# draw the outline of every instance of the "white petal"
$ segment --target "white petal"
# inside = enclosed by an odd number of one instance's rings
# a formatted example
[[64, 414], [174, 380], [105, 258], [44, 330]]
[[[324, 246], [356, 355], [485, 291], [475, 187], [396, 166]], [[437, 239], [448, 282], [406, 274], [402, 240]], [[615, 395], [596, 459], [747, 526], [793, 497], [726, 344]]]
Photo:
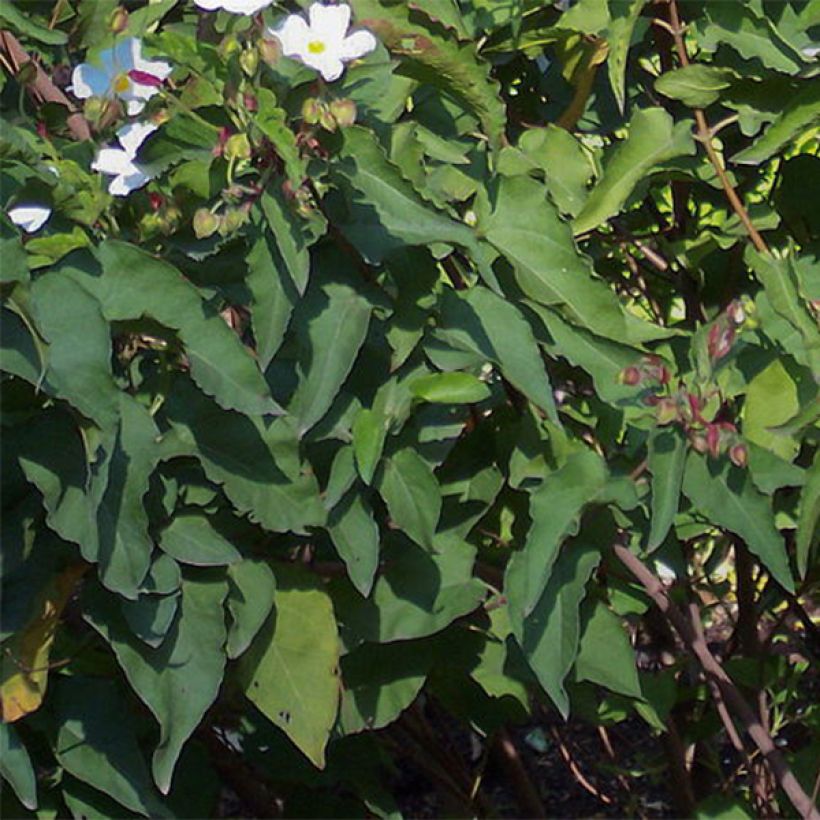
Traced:
[[222, 2], [219, 0], [195, 0], [195, 5], [199, 7], [208, 11], [213, 11], [218, 9], [222, 7]]
[[251, 15], [270, 5], [274, 0], [195, 0], [195, 4], [201, 8], [211, 11], [221, 9], [231, 13]]
[[334, 6], [326, 6], [320, 3], [313, 3], [308, 11], [312, 36], [317, 34], [319, 39], [327, 40], [340, 44], [346, 33], [349, 25], [351, 11], [349, 6], [345, 4]]
[[111, 182], [108, 189], [110, 194], [117, 196], [126, 196], [133, 191], [144, 186], [151, 179], [148, 175], [138, 168], [134, 167], [133, 171], [128, 174], [121, 174], [115, 177]]
[[307, 43], [310, 33], [307, 23], [300, 15], [289, 15], [281, 26], [271, 32], [280, 40], [284, 55], [291, 57], [294, 56], [300, 56], [306, 51]]
[[344, 68], [343, 62], [337, 54], [326, 52], [321, 55], [310, 55], [313, 59], [309, 62], [306, 58], [305, 63], [318, 70], [326, 81], [331, 82], [339, 78], [343, 72]]
[[79, 100], [95, 96], [105, 96], [109, 91], [112, 76], [101, 69], [87, 63], [82, 63], [75, 68], [72, 74], [72, 81], [73, 93]]
[[172, 71], [171, 65], [165, 61], [145, 59], [142, 55], [140, 46], [133, 54], [134, 69], [149, 74], [161, 80], [165, 80], [169, 76]]
[[131, 99], [127, 101], [126, 109], [128, 116], [133, 116], [137, 115], [142, 112], [145, 106], [144, 102], [138, 99]]
[[26, 232], [31, 233], [38, 231], [45, 223], [51, 215], [52, 211], [50, 207], [37, 205], [16, 206], [8, 211], [8, 215], [12, 222]]
[[103, 148], [98, 153], [91, 165], [92, 170], [98, 171], [110, 175], [117, 175], [129, 172], [133, 169], [133, 157], [127, 151], [117, 148]]
[[341, 55], [343, 60], [352, 60], [363, 56], [373, 51], [377, 45], [377, 41], [373, 34], [366, 30], [359, 30], [344, 39], [341, 48]]
[[117, 131], [117, 137], [126, 154], [132, 158], [135, 157], [143, 142], [152, 134], [157, 130], [157, 126], [146, 122], [137, 122], [126, 125]]

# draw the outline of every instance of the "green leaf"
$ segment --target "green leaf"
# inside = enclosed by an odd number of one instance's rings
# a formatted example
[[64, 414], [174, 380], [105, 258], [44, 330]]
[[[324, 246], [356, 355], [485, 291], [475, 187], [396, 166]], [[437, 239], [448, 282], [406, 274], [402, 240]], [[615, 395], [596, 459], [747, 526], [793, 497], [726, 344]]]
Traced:
[[[499, 89], [489, 72], [489, 65], [479, 60], [473, 44], [461, 44], [413, 21], [410, 8], [402, 4], [385, 6], [376, 0], [352, 0], [351, 4], [358, 24], [365, 26], [375, 33], [391, 52], [405, 58], [404, 64], [408, 73], [423, 83], [439, 88], [465, 106], [477, 116], [493, 148], [498, 148], [503, 141], [506, 122], [505, 108], [500, 98]], [[420, 3], [428, 14], [429, 3]]]
[[[175, 435], [169, 442], [171, 455], [193, 455], [200, 461], [209, 479], [223, 486], [225, 493], [240, 512], [249, 514], [251, 519], [274, 532], [305, 532], [305, 527], [321, 525], [325, 517], [315, 478], [297, 467], [292, 472], [284, 462], [284, 454], [273, 439], [274, 428], [264, 426], [261, 421], [223, 410], [201, 393], [186, 379], [178, 379], [165, 407]], [[297, 446], [295, 434], [291, 445]]]
[[188, 354], [192, 376], [201, 389], [216, 400], [222, 407], [247, 413], [274, 414], [282, 412], [270, 396], [270, 392], [254, 360], [216, 310], [205, 304], [194, 287], [185, 280], [176, 268], [130, 245], [108, 239], [96, 251], [103, 268], [102, 276], [88, 264], [76, 268], [67, 264], [60, 273], [69, 276], [95, 295], [102, 305], [103, 316], [110, 321], [122, 321], [150, 316], [162, 324], [178, 331]]
[[489, 387], [474, 375], [461, 372], [449, 372], [432, 374], [414, 379], [409, 385], [410, 392], [417, 398], [428, 402], [446, 404], [473, 404], [486, 400], [491, 394]]
[[603, 280], [593, 278], [589, 260], [578, 253], [569, 227], [546, 198], [544, 186], [526, 177], [501, 178], [492, 214], [484, 226], [486, 237], [515, 267], [518, 283], [527, 296], [544, 305], [561, 306], [573, 320], [599, 335], [623, 342], [638, 341], [644, 332], [654, 332], [651, 327], [637, 329], [636, 324], [629, 322], [615, 294]]
[[797, 453], [799, 446], [797, 440], [790, 436], [770, 431], [771, 429], [787, 422], [795, 416], [800, 408], [797, 386], [778, 358], [752, 378], [747, 387], [743, 411], [743, 432], [744, 438], [769, 450], [787, 461], [791, 461]]
[[433, 205], [424, 201], [389, 161], [371, 132], [358, 126], [345, 129], [343, 145], [338, 155], [340, 161], [331, 166], [331, 174], [345, 196], [346, 213], [334, 214], [334, 222], [369, 263], [378, 264], [393, 250], [403, 246], [426, 245], [432, 242], [446, 242], [458, 244], [469, 248], [475, 244], [475, 238], [471, 229], [437, 211]]
[[807, 82], [804, 88], [786, 101], [776, 120], [766, 129], [765, 133], [750, 146], [732, 156], [731, 162], [754, 165], [761, 164], [790, 144], [802, 133], [820, 125], [820, 84], [816, 80]]
[[370, 409], [364, 408], [358, 412], [352, 426], [353, 444], [353, 452], [357, 469], [360, 476], [367, 485], [371, 484], [378, 464], [381, 458], [387, 433], [386, 420], [383, 415]]
[[142, 641], [149, 646], [156, 648], [163, 642], [169, 631], [178, 610], [179, 597], [176, 593], [168, 595], [142, 595], [136, 600], [120, 600], [120, 606], [121, 610], [132, 632]]
[[809, 559], [813, 552], [816, 553], [818, 541], [816, 537], [820, 520], [820, 452], [815, 454], [812, 466], [808, 472], [808, 479], [801, 493], [800, 503], [795, 544], [798, 572], [801, 578], [805, 577], [809, 564]]
[[387, 506], [391, 518], [397, 526], [421, 546], [431, 548], [434, 534], [441, 511], [441, 491], [434, 475], [427, 463], [413, 449], [405, 448], [396, 453], [385, 461], [378, 483], [378, 489]]
[[601, 600], [596, 600], [592, 605], [583, 607], [581, 634], [576, 662], [576, 675], [578, 680], [587, 680], [605, 687], [614, 692], [633, 698], [643, 699], [637, 671], [635, 652], [620, 619]]
[[168, 817], [169, 813], [159, 799], [137, 741], [128, 706], [113, 681], [102, 678], [71, 677], [60, 679], [57, 691], [57, 717], [60, 725], [54, 752], [60, 765], [73, 776], [106, 794], [131, 811], [147, 817]]
[[197, 566], [217, 566], [231, 564], [240, 561], [242, 557], [235, 547], [218, 532], [204, 515], [192, 514], [181, 514], [176, 516], [160, 534], [159, 545], [164, 552], [182, 563]]
[[254, 126], [269, 140], [277, 155], [284, 163], [287, 177], [293, 187], [300, 186], [306, 174], [305, 162], [300, 153], [295, 134], [288, 126], [286, 113], [278, 104], [277, 98], [274, 92], [267, 88], [257, 87], [254, 92], [257, 103], [257, 112], [253, 119]]
[[565, 718], [569, 711], [569, 700], [562, 684], [577, 655], [580, 630], [579, 606], [585, 594], [586, 584], [601, 558], [600, 545], [582, 537], [562, 554], [556, 562], [548, 582], [539, 597], [531, 613], [520, 627], [513, 629], [526, 658], [542, 687]]
[[654, 428], [648, 441], [648, 467], [652, 475], [651, 488], [651, 527], [647, 547], [650, 551], [663, 543], [672, 525], [674, 518], [678, 511], [687, 447], [687, 441], [676, 426]]
[[749, 550], [755, 554], [778, 582], [789, 591], [793, 591], [794, 587], [784, 542], [774, 525], [774, 517], [770, 500], [756, 490], [747, 472], [735, 467], [726, 458], [716, 463], [693, 451], [687, 456], [683, 484], [683, 491], [697, 509], [714, 525], [725, 528], [744, 539]]
[[38, 806], [36, 776], [28, 752], [20, 740], [15, 727], [11, 724], [3, 722], [0, 725], [0, 775], [11, 786], [20, 802], [29, 810], [35, 811]]
[[380, 532], [370, 507], [360, 492], [353, 490], [339, 503], [335, 506], [329, 517], [327, 528], [335, 547], [346, 565], [349, 578], [361, 595], [366, 597], [370, 594], [379, 562]]
[[632, 0], [627, 3], [618, 1], [609, 3], [610, 21], [604, 33], [609, 49], [607, 63], [609, 82], [621, 111], [624, 110], [626, 98], [626, 75], [627, 59], [634, 29], [646, 0]]
[[278, 350], [284, 338], [295, 306], [298, 300], [298, 293], [288, 278], [282, 274], [277, 254], [270, 234], [266, 231], [257, 238], [246, 258], [248, 269], [246, 281], [253, 297], [251, 319], [256, 345], [257, 356], [261, 370], [266, 370]]
[[316, 767], [324, 768], [326, 746], [337, 715], [340, 692], [339, 669], [340, 645], [332, 603], [319, 581], [304, 572], [277, 570], [276, 610], [239, 663], [245, 694], [270, 721], [284, 732]]
[[342, 677], [344, 684], [339, 719], [342, 731], [346, 734], [377, 730], [391, 724], [413, 702], [423, 686], [433, 662], [433, 657], [428, 644], [420, 642], [402, 642], [389, 644], [366, 644], [345, 655], [341, 662]]
[[[0, 323], [0, 368], [3, 372], [15, 375], [34, 385], [43, 383], [46, 366], [40, 355], [37, 342], [20, 314], [3, 305]], [[51, 392], [51, 387], [45, 384], [45, 389]]]
[[168, 793], [177, 759], [184, 744], [216, 697], [221, 684], [226, 659], [225, 652], [226, 632], [223, 605], [228, 590], [226, 581], [203, 575], [183, 581], [180, 614], [167, 638], [159, 648], [151, 649], [132, 636], [123, 618], [115, 609], [116, 601], [109, 595], [96, 594], [88, 603], [85, 618], [110, 644], [134, 692], [147, 706], [160, 724], [160, 741], [153, 755], [152, 768], [153, 778], [163, 795]]
[[[26, 253], [22, 243], [19, 230], [13, 226], [4, 214], [0, 216], [0, 252], [4, 261], [0, 269], [0, 282], [4, 283], [19, 282], [27, 282], [30, 277], [28, 262]], [[1, 3], [0, 10], [7, 4]]]
[[441, 323], [436, 335], [452, 346], [464, 350], [475, 352], [498, 365], [505, 378], [539, 408], [545, 411], [552, 420], [557, 421], [557, 413], [548, 377], [531, 328], [515, 304], [500, 297], [485, 287], [477, 286], [462, 295], [446, 290], [442, 300]]
[[676, 157], [695, 154], [695, 147], [691, 134], [691, 123], [687, 121], [675, 123], [670, 115], [662, 108], [646, 108], [636, 112], [631, 120], [628, 137], [614, 148], [605, 165], [603, 176], [590, 194], [583, 208], [574, 221], [573, 228], [577, 235], [593, 230], [620, 211], [635, 187], [661, 163]]
[[[114, 427], [118, 416], [118, 390], [112, 376], [110, 329], [103, 317], [98, 301], [72, 280], [54, 272], [39, 277], [31, 286], [32, 308], [39, 331], [49, 343], [47, 373], [49, 381], [61, 396], [104, 429]], [[76, 332], [80, 326], [83, 333]]]
[[276, 581], [272, 571], [266, 562], [247, 559], [231, 565], [228, 570], [229, 591], [227, 601], [227, 605], [231, 618], [228, 635], [227, 654], [230, 659], [236, 659], [244, 653], [269, 616], [274, 605]]
[[17, 8], [11, 0], [0, 0], [0, 18], [20, 33], [32, 39], [47, 45], [57, 46], [66, 44], [68, 37], [64, 32], [51, 29], [37, 23]]
[[288, 409], [299, 420], [299, 432], [302, 436], [325, 415], [351, 371], [367, 334], [372, 308], [371, 302], [354, 287], [345, 282], [324, 281], [314, 283], [296, 310], [294, 320], [299, 347], [299, 359], [298, 370], [300, 381]]
[[723, 92], [739, 79], [738, 75], [731, 69], [713, 65], [692, 64], [662, 74], [655, 82], [655, 89], [669, 98], [679, 100], [689, 107], [696, 108], [706, 108], [721, 97]]
[[273, 185], [262, 195], [261, 204], [264, 215], [285, 267], [299, 295], [304, 294], [310, 274], [310, 262], [309, 245], [315, 240], [307, 232], [305, 220], [298, 217], [288, 205], [278, 185]]
[[607, 475], [606, 466], [600, 456], [588, 449], [582, 449], [570, 455], [563, 467], [548, 475], [538, 489], [531, 494], [530, 515], [532, 522], [523, 548], [512, 554], [506, 568], [504, 588], [509, 604], [511, 620], [519, 636], [523, 620], [529, 616], [544, 593], [563, 540], [576, 531], [585, 506], [595, 499], [606, 485]]

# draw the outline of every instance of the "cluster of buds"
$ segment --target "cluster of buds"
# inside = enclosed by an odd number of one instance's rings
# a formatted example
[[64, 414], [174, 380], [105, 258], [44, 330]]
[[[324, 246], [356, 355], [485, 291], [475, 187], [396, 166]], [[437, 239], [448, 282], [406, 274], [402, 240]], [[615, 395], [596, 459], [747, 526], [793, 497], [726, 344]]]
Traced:
[[313, 97], [305, 99], [302, 108], [302, 119], [308, 125], [319, 125], [327, 131], [333, 132], [340, 128], [350, 127], [356, 122], [357, 110], [355, 103], [349, 99], [336, 99], [328, 103]]
[[739, 438], [737, 428], [731, 422], [721, 421], [706, 424], [703, 430], [697, 430], [691, 429], [688, 433], [688, 437], [693, 449], [700, 453], [705, 453], [714, 458], [718, 458], [721, 454], [726, 453], [733, 464], [741, 468], [746, 467], [748, 460], [748, 451], [746, 446]]
[[197, 239], [205, 239], [216, 233], [223, 237], [231, 235], [241, 228], [248, 220], [251, 204], [247, 202], [237, 207], [229, 207], [218, 213], [203, 207], [196, 211], [193, 218], [193, 229]]
[[654, 355], [649, 355], [643, 357], [637, 365], [628, 366], [622, 370], [619, 376], [620, 383], [631, 386], [643, 385], [651, 389], [657, 386], [664, 387], [668, 384], [671, 378], [671, 374], [661, 358]]
[[151, 210], [141, 218], [140, 223], [142, 230], [150, 234], [158, 231], [164, 235], [170, 235], [177, 230], [182, 218], [182, 214], [176, 203], [157, 193], [152, 192], [147, 195]]
[[732, 350], [738, 331], [749, 322], [749, 312], [753, 305], [748, 299], [739, 299], [731, 302], [723, 313], [716, 318], [709, 330], [707, 340], [707, 349], [710, 360], [714, 363], [725, 357]]

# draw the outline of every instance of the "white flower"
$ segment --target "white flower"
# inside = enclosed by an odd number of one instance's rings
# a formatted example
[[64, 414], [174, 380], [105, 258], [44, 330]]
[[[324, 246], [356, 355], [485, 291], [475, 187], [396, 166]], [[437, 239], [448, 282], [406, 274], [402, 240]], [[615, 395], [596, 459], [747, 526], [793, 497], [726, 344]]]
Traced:
[[146, 101], [156, 93], [158, 88], [173, 70], [167, 62], [143, 59], [141, 42], [135, 38], [127, 38], [112, 48], [104, 51], [99, 55], [99, 66], [84, 62], [75, 68], [72, 75], [72, 90], [75, 96], [81, 99], [92, 97], [119, 97], [126, 103], [128, 115], [135, 115], [142, 111]]
[[253, 15], [270, 5], [274, 0], [194, 0], [195, 4], [199, 7], [209, 11], [222, 10], [236, 14]]
[[39, 230], [43, 226], [50, 216], [53, 211], [48, 206], [38, 205], [22, 205], [11, 208], [8, 212], [8, 215], [12, 222], [27, 233], [33, 233]]
[[108, 147], [101, 149], [92, 165], [92, 169], [114, 177], [109, 184], [109, 193], [115, 196], [125, 196], [146, 184], [152, 177], [149, 171], [135, 162], [138, 151], [145, 139], [157, 130], [157, 127], [149, 123], [135, 123], [124, 126], [116, 132], [121, 148]]
[[377, 42], [373, 34], [363, 29], [347, 35], [351, 11], [349, 5], [326, 6], [320, 3], [313, 3], [308, 10], [309, 24], [299, 15], [289, 15], [278, 29], [271, 31], [281, 42], [284, 55], [291, 57], [296, 57], [310, 67], [319, 71], [327, 82], [335, 80], [343, 73], [343, 63], [361, 57], [375, 49]]

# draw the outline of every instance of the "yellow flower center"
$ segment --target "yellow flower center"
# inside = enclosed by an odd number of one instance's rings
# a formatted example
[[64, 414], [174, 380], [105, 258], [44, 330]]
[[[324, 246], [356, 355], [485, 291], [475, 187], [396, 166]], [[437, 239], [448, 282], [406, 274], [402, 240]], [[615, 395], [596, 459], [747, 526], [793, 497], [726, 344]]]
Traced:
[[113, 85], [113, 89], [115, 93], [122, 94], [128, 91], [130, 87], [130, 80], [127, 73], [121, 73], [114, 78]]
[[323, 53], [326, 49], [326, 45], [323, 41], [319, 40], [313, 40], [308, 43], [307, 47], [309, 52], [316, 55]]

